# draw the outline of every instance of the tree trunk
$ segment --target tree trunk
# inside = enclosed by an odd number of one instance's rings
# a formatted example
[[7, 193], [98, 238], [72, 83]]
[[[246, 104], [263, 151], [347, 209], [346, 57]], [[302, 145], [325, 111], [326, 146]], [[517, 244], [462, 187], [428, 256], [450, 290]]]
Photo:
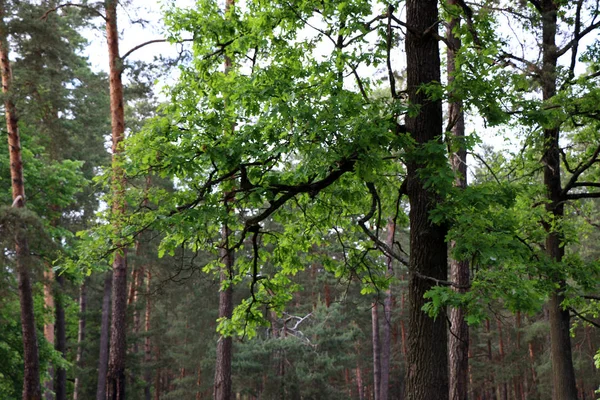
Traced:
[[[214, 389], [213, 396], [214, 400], [230, 400], [232, 395], [231, 367], [232, 363], [232, 338], [220, 336], [217, 345], [217, 353], [215, 371]], [[225, 223], [222, 229], [222, 235], [223, 241], [220, 253], [221, 261], [225, 264], [224, 269], [220, 275], [220, 282], [221, 284], [230, 278], [234, 262], [233, 251], [229, 249], [228, 241], [231, 233], [227, 225]], [[219, 307], [218, 318], [231, 318], [233, 309], [233, 289], [230, 285], [225, 289], [220, 291], [219, 296]]]
[[[436, 196], [434, 191], [425, 187], [419, 172], [425, 166], [414, 159], [407, 162], [407, 191], [410, 203], [410, 238], [409, 327], [407, 365], [407, 399], [414, 400], [448, 399], [447, 328], [445, 318], [430, 318], [421, 310], [426, 300], [422, 297], [433, 285], [431, 279], [447, 280], [447, 246], [445, 240], [447, 229], [443, 226], [432, 224], [429, 219], [430, 211], [435, 208]], [[414, 105], [420, 105], [421, 109], [418, 115], [406, 118], [406, 128], [419, 148], [428, 143], [441, 140], [442, 128], [442, 101], [429, 99], [421, 88], [424, 83], [440, 82], [440, 61], [438, 39], [426, 31], [438, 23], [437, 0], [407, 0], [406, 5], [407, 25], [411, 27], [406, 37], [407, 79], [409, 102]], [[439, 158], [446, 157], [440, 153]]]
[[[570, 333], [570, 316], [568, 311], [563, 309], [561, 305], [564, 298], [563, 293], [565, 285], [564, 277], [555, 277], [555, 283], [559, 286], [552, 294], [548, 305], [550, 317], [550, 331], [553, 387], [553, 400], [577, 400], [577, 391], [572, 356]], [[560, 226], [564, 213], [564, 202], [562, 196], [560, 149], [559, 145], [560, 131], [558, 127], [544, 129], [544, 153], [542, 160], [547, 197], [549, 201], [546, 205], [546, 210], [553, 216], [554, 222], [545, 226], [547, 232], [546, 243], [546, 251], [549, 257], [556, 263], [560, 263], [564, 255], [564, 248], [562, 244], [562, 233], [554, 226]], [[543, 100], [547, 101], [556, 95], [557, 63], [558, 59], [556, 43], [558, 7], [554, 0], [541, 0], [543, 46], [542, 85]]]
[[[383, 331], [381, 347], [381, 362], [380, 395], [380, 400], [388, 400], [391, 356], [392, 345], [391, 341], [392, 321], [392, 306], [393, 302], [392, 296], [391, 283], [390, 287], [386, 290], [386, 294], [383, 307], [384, 311], [384, 316]], [[389, 219], [387, 230], [387, 245], [392, 249], [394, 245], [394, 238], [396, 226], [393, 219]], [[393, 263], [393, 257], [387, 257], [387, 276], [391, 278], [394, 276]]]
[[[450, 335], [448, 336], [450, 381], [450, 400], [468, 400], [468, 384], [469, 380], [468, 361], [469, 339], [469, 328], [465, 320], [465, 311], [460, 308], [450, 308]], [[459, 141], [458, 146], [459, 150], [451, 155], [451, 163], [456, 176], [455, 185], [460, 188], [466, 188], [467, 182], [466, 150], [464, 145], [465, 125], [462, 101], [451, 94], [449, 104], [448, 117], [452, 135], [454, 139]], [[454, 17], [448, 25], [446, 35], [447, 40], [451, 44], [447, 48], [447, 62], [448, 84], [453, 85], [456, 70], [456, 53], [461, 45], [461, 40], [452, 33], [453, 29], [460, 25], [460, 19]], [[450, 263], [450, 280], [461, 286], [468, 286], [470, 279], [469, 265], [467, 261], [459, 261], [452, 259]], [[447, 0], [448, 5], [457, 5], [458, 0]], [[455, 288], [458, 292], [465, 292], [465, 289]], [[451, 242], [450, 246], [454, 247], [455, 243]]]
[[[213, 396], [214, 400], [230, 400], [232, 397], [232, 338], [228, 337], [220, 336], [217, 343], [217, 351], [213, 392]], [[224, 265], [224, 269], [220, 272], [220, 283], [221, 285], [232, 277], [234, 261], [234, 253], [229, 247], [229, 238], [232, 232], [225, 221], [221, 230], [222, 243], [220, 250], [220, 258]], [[233, 311], [233, 288], [230, 283], [225, 289], [220, 291], [219, 296], [219, 304], [218, 317], [230, 319]], [[224, 72], [227, 74], [232, 65], [231, 59], [226, 55], [224, 63]], [[225, 192], [223, 203], [226, 210], [230, 213], [230, 208], [228, 203], [230, 194]], [[234, 0], [225, 0], [225, 14], [234, 4]]]
[[145, 322], [144, 354], [144, 377], [145, 385], [144, 392], [145, 400], [151, 400], [151, 371], [149, 365], [152, 357], [151, 352], [151, 345], [149, 331], [150, 333], [150, 321], [152, 305], [150, 296], [151, 280], [151, 272], [147, 270], [146, 297]]
[[380, 400], [380, 385], [381, 373], [380, 346], [379, 323], [378, 309], [378, 305], [375, 300], [371, 305], [372, 331], [372, 340], [373, 362], [373, 386], [374, 400]]
[[[57, 284], [55, 295], [55, 307], [56, 319], [55, 317], [56, 335], [55, 350], [60, 353], [64, 360], [66, 358], [67, 345], [66, 332], [65, 304], [64, 297], [65, 295], [64, 290], [65, 280], [63, 275], [59, 274], [55, 276]], [[55, 400], [66, 400], [67, 396], [67, 378], [65, 368], [56, 366], [55, 371]]]
[[[120, 164], [123, 150], [122, 146], [124, 138], [124, 108], [123, 87], [121, 78], [122, 72], [122, 62], [119, 55], [119, 41], [117, 25], [117, 0], [105, 0], [107, 42], [109, 54], [110, 100], [112, 135], [113, 172], [112, 185], [112, 219], [115, 226], [115, 235], [119, 235], [120, 221], [125, 212], [125, 179], [124, 172]], [[113, 284], [111, 327], [109, 365], [107, 377], [107, 400], [121, 400], [125, 398], [126, 317], [127, 297], [127, 248], [118, 238], [115, 244], [117, 249], [115, 253], [112, 267], [113, 273]]]
[[73, 400], [79, 400], [81, 387], [81, 369], [83, 366], [83, 343], [85, 339], [86, 320], [87, 298], [87, 279], [84, 280], [80, 288], [79, 305], [79, 316], [77, 349], [76, 362], [76, 374], [74, 384]]
[[[23, 381], [23, 399], [32, 400], [41, 400], [40, 372], [37, 335], [34, 312], [34, 306], [30, 273], [30, 253], [27, 238], [20, 228], [18, 232], [15, 236], [16, 266], [18, 281], [18, 287], [24, 352], [23, 353], [24, 370]], [[6, 5], [4, 1], [0, 1], [0, 66], [2, 78], [2, 92], [4, 96], [5, 115], [6, 117], [10, 167], [13, 207], [25, 208], [25, 196], [20, 137], [18, 127], [18, 119], [15, 105], [11, 97], [12, 73], [9, 59], [8, 34], [5, 23]]]
[[362, 374], [360, 366], [359, 366], [357, 362], [356, 373], [356, 380], [359, 400], [363, 400], [365, 399], [363, 382], [362, 379]]
[[100, 345], [98, 371], [98, 379], [96, 400], [106, 400], [106, 382], [108, 366], [109, 349], [110, 317], [110, 308], [112, 293], [112, 272], [108, 271], [105, 276], [103, 298], [101, 320]]
[[[54, 274], [50, 266], [44, 270], [43, 276], [44, 292], [44, 307], [49, 312], [55, 312], [55, 294], [53, 290]], [[46, 400], [53, 400], [54, 396], [54, 368], [51, 362], [48, 366], [48, 378], [44, 383], [44, 396]], [[44, 323], [44, 337], [49, 344], [53, 346], [55, 345], [55, 325], [53, 319]]]

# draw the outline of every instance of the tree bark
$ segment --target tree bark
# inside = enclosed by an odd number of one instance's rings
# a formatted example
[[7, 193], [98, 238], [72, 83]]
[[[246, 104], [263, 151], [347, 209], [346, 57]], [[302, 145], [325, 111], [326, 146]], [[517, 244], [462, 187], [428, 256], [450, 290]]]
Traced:
[[381, 374], [380, 345], [379, 324], [378, 305], [375, 300], [371, 305], [372, 333], [372, 341], [373, 363], [373, 388], [374, 400], [380, 400], [380, 384]]
[[[53, 287], [54, 279], [54, 274], [50, 266], [44, 270], [43, 276], [44, 292], [44, 307], [49, 312], [55, 312], [55, 303]], [[53, 400], [54, 396], [54, 368], [51, 362], [48, 366], [48, 378], [44, 383], [44, 396], [46, 400]], [[44, 323], [43, 333], [47, 342], [53, 346], [55, 345], [55, 321], [51, 320]]]
[[[467, 400], [469, 388], [468, 354], [469, 348], [469, 328], [465, 319], [465, 311], [460, 308], [450, 308], [450, 333], [448, 337], [450, 381], [450, 400]], [[467, 185], [466, 149], [464, 145], [465, 127], [464, 114], [462, 110], [463, 106], [461, 99], [454, 97], [451, 92], [449, 103], [448, 116], [453, 138], [458, 141], [459, 150], [452, 154], [450, 160], [454, 171], [456, 175], [455, 186], [465, 189]], [[456, 53], [461, 45], [461, 40], [452, 33], [453, 29], [460, 25], [460, 19], [454, 17], [448, 25], [446, 35], [447, 40], [450, 45], [447, 48], [447, 71], [449, 87], [454, 83], [456, 70]], [[452, 259], [450, 263], [450, 280], [465, 288], [469, 283], [470, 279], [469, 263], [465, 261], [459, 261]], [[458, 4], [458, 0], [447, 0], [448, 5], [454, 6]], [[465, 293], [466, 289], [454, 288], [457, 292]], [[454, 247], [455, 243], [451, 241], [450, 246]]]
[[145, 380], [144, 396], [145, 400], [151, 400], [151, 371], [149, 366], [152, 356], [151, 352], [150, 329], [150, 322], [152, 306], [150, 295], [151, 281], [151, 272], [147, 270], [146, 295], [145, 324], [144, 331], [145, 329], [144, 348], [144, 382]]
[[[391, 342], [392, 318], [392, 296], [391, 283], [390, 286], [386, 291], [383, 308], [384, 310], [384, 316], [382, 340], [381, 345], [381, 367], [380, 388], [379, 392], [380, 400], [388, 400], [390, 371], [391, 353], [392, 346]], [[395, 225], [394, 220], [390, 218], [388, 222], [387, 231], [388, 229], [386, 242], [389, 248], [393, 248], [394, 244]], [[387, 257], [387, 276], [391, 278], [394, 276], [393, 263], [393, 257]]]
[[[61, 354], [64, 360], [66, 357], [67, 346], [66, 331], [66, 323], [64, 303], [64, 288], [65, 282], [64, 275], [58, 274], [56, 276], [57, 287], [55, 289], [55, 310], [56, 316], [55, 320], [56, 332], [55, 350]], [[67, 396], [67, 377], [65, 368], [56, 366], [55, 371], [55, 380], [54, 384], [55, 390], [55, 400], [66, 400]]]
[[[548, 305], [550, 317], [550, 332], [553, 390], [553, 400], [577, 400], [577, 390], [574, 369], [572, 359], [572, 352], [570, 336], [570, 318], [569, 311], [563, 309], [561, 305], [564, 299], [563, 293], [565, 286], [564, 277], [553, 277], [558, 287], [551, 295]], [[564, 202], [562, 196], [560, 151], [560, 130], [558, 126], [544, 129], [544, 154], [542, 158], [544, 173], [544, 182], [549, 202], [546, 205], [546, 210], [553, 217], [554, 223], [545, 225], [547, 233], [546, 242], [546, 251], [550, 259], [559, 264], [564, 256], [563, 238], [562, 233], [554, 227], [559, 226], [564, 216]], [[558, 60], [556, 43], [558, 11], [559, 5], [553, 0], [541, 0], [543, 65], [542, 70], [542, 86], [543, 100], [547, 101], [556, 95], [557, 64]]]
[[76, 364], [77, 369], [74, 384], [73, 400], [79, 400], [81, 387], [81, 369], [83, 366], [83, 343], [85, 339], [87, 300], [87, 279], [84, 280], [80, 288], [79, 305], [79, 316], [77, 349]]
[[[410, 239], [409, 324], [406, 395], [408, 400], [448, 399], [447, 327], [445, 319], [440, 317], [432, 319], [421, 310], [426, 300], [422, 297], [433, 285], [431, 279], [447, 280], [447, 246], [445, 240], [447, 229], [443, 226], [432, 224], [429, 218], [430, 211], [435, 208], [436, 196], [434, 191], [425, 187], [420, 171], [425, 165], [413, 158], [407, 164], [407, 189], [410, 205]], [[440, 60], [438, 39], [427, 30], [438, 25], [438, 9], [436, 0], [407, 0], [406, 5], [407, 25], [411, 27], [407, 34], [405, 43], [406, 47], [408, 96], [410, 103], [421, 107], [418, 115], [406, 117], [406, 128], [416, 143], [418, 149], [429, 142], [441, 140], [443, 122], [441, 101], [428, 98], [420, 86], [434, 82], [440, 82]]]
[[[213, 392], [213, 396], [214, 400], [230, 400], [232, 397], [232, 337], [220, 336], [217, 343], [217, 351]], [[221, 260], [224, 264], [224, 268], [220, 274], [220, 283], [221, 287], [225, 281], [231, 279], [233, 271], [234, 259], [234, 253], [229, 247], [229, 238], [231, 234], [228, 224], [224, 221], [221, 231], [222, 244], [220, 250], [220, 256]], [[233, 287], [229, 285], [225, 289], [220, 291], [219, 296], [219, 304], [218, 317], [231, 319], [233, 310]], [[232, 60], [226, 55], [224, 63], [224, 71], [227, 75], [232, 65]], [[223, 205], [229, 214], [229, 199], [230, 193], [224, 193]], [[225, 0], [225, 14], [234, 4], [234, 0]]]
[[[214, 400], [230, 400], [232, 396], [232, 382], [231, 377], [232, 355], [232, 338], [221, 336], [218, 341], [217, 346], [217, 352], [213, 393]], [[222, 228], [222, 235], [223, 241], [220, 253], [221, 260], [225, 264], [224, 269], [220, 275], [220, 283], [223, 284], [226, 280], [230, 279], [234, 262], [233, 250], [229, 249], [228, 241], [231, 233], [226, 223]], [[233, 309], [233, 289], [230, 284], [226, 289], [220, 291], [219, 296], [219, 307], [218, 318], [231, 318]]]
[[96, 400], [106, 400], [106, 382], [108, 366], [110, 323], [110, 308], [112, 293], [112, 271], [107, 271], [105, 276], [102, 307], [100, 341], [99, 347], [98, 378]]
[[[37, 335], [35, 321], [32, 288], [30, 273], [30, 253], [27, 238], [20, 228], [15, 236], [16, 267], [18, 280], [18, 288], [20, 304], [20, 315], [22, 328], [24, 373], [23, 378], [23, 399], [30, 400], [41, 400], [40, 372]], [[9, 58], [8, 31], [5, 24], [6, 8], [5, 1], [0, 1], [0, 66], [2, 78], [2, 92], [4, 96], [4, 101], [7, 130], [13, 207], [25, 208], [25, 196], [20, 137], [18, 126], [18, 118], [14, 102], [11, 97], [12, 74]]]
[[[115, 235], [119, 235], [120, 221], [125, 212], [125, 188], [126, 184], [124, 172], [120, 164], [122, 158], [124, 134], [124, 104], [122, 79], [122, 61], [119, 54], [119, 41], [117, 25], [117, 0], [105, 0], [107, 41], [109, 54], [110, 100], [112, 135], [113, 172], [112, 185], [112, 217], [115, 228]], [[115, 253], [112, 267], [113, 271], [113, 285], [110, 346], [109, 365], [107, 377], [107, 400], [120, 400], [125, 399], [126, 318], [127, 296], [127, 247], [118, 238], [115, 244], [117, 249]]]

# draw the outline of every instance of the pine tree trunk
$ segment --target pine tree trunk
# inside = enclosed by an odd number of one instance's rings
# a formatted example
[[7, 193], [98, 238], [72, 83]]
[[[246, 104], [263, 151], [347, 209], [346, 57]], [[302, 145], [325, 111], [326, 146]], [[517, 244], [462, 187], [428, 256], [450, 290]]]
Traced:
[[[561, 276], [553, 282], [559, 286], [552, 294], [548, 305], [550, 316], [550, 331], [553, 387], [553, 400], [577, 400], [577, 392], [575, 376], [572, 358], [572, 352], [570, 336], [570, 316], [568, 310], [563, 310], [561, 305], [564, 298], [562, 293], [566, 284]], [[544, 153], [542, 160], [547, 197], [549, 201], [546, 205], [546, 209], [554, 218], [554, 223], [545, 226], [547, 232], [546, 243], [546, 252], [553, 261], [560, 263], [564, 255], [564, 248], [562, 244], [562, 234], [553, 226], [559, 226], [564, 216], [564, 200], [562, 195], [560, 149], [559, 141], [560, 135], [559, 127], [544, 129]], [[542, 84], [543, 101], [548, 101], [556, 95], [557, 64], [558, 60], [556, 43], [558, 7], [554, 0], [541, 0], [542, 18], [542, 45], [543, 51]]]
[[356, 373], [356, 381], [358, 393], [358, 396], [359, 400], [363, 400], [365, 399], [363, 382], [362, 378], [362, 374], [360, 366], [359, 366], [357, 362]]
[[151, 277], [152, 275], [150, 271], [147, 271], [146, 296], [145, 323], [144, 354], [144, 361], [145, 367], [144, 377], [145, 385], [144, 392], [145, 400], [151, 400], [151, 371], [149, 366], [152, 356], [151, 352], [150, 329], [150, 322], [152, 306], [150, 295], [151, 281]]
[[[54, 274], [50, 266], [44, 270], [43, 276], [44, 288], [44, 306], [47, 311], [51, 312], [55, 312], [55, 303], [53, 287], [54, 278]], [[44, 396], [46, 400], [54, 400], [54, 366], [50, 362], [47, 370], [48, 378], [44, 383]], [[44, 323], [44, 337], [49, 344], [53, 346], [55, 345], [55, 325], [53, 319]]]
[[[469, 340], [469, 328], [465, 320], [465, 311], [460, 308], [450, 308], [450, 333], [448, 337], [449, 341], [450, 400], [468, 400], [468, 385], [469, 379], [468, 362]], [[447, 62], [448, 84], [452, 85], [456, 71], [456, 53], [461, 45], [461, 41], [452, 32], [460, 23], [460, 19], [454, 17], [448, 25], [446, 35], [447, 40], [450, 44], [447, 49]], [[449, 103], [448, 118], [450, 122], [452, 135], [455, 140], [462, 141], [465, 135], [465, 125], [462, 101], [451, 96]], [[455, 185], [460, 188], [467, 188], [467, 175], [466, 152], [464, 143], [458, 142], [459, 150], [451, 155], [451, 163], [456, 176]], [[450, 280], [463, 287], [467, 287], [470, 282], [469, 262], [452, 259], [450, 263]], [[448, 5], [457, 5], [458, 0], [447, 0]], [[455, 288], [456, 291], [465, 292], [467, 289]], [[454, 247], [455, 243], [451, 241], [450, 246]]]
[[[55, 320], [56, 330], [56, 335], [55, 350], [61, 354], [64, 360], [66, 357], [67, 346], [66, 331], [66, 325], [64, 293], [64, 288], [65, 282], [64, 275], [59, 274], [55, 276], [57, 284], [55, 298], [55, 310], [56, 316]], [[65, 368], [56, 366], [55, 371], [55, 400], [66, 400], [67, 396], [67, 377]]]
[[99, 350], [98, 375], [97, 389], [96, 396], [96, 400], [106, 400], [106, 383], [108, 366], [109, 348], [110, 320], [110, 309], [112, 293], [112, 271], [107, 271], [105, 276], [102, 307]]
[[85, 339], [87, 300], [87, 277], [83, 282], [80, 288], [79, 305], [79, 312], [78, 335], [77, 347], [76, 364], [77, 369], [74, 384], [73, 400], [80, 400], [81, 380], [81, 369], [83, 366], [83, 344]]
[[[384, 315], [383, 330], [381, 346], [381, 367], [380, 388], [379, 392], [380, 400], [388, 400], [390, 371], [391, 355], [392, 344], [391, 343], [392, 319], [392, 296], [391, 285], [386, 291], [383, 308], [384, 310]], [[393, 248], [394, 244], [395, 224], [393, 219], [389, 219], [387, 228], [388, 232], [387, 240], [386, 240], [388, 247]], [[387, 258], [387, 277], [394, 277], [393, 264], [393, 259], [390, 257]]]
[[[503, 365], [505, 355], [504, 342], [503, 334], [502, 329], [502, 325], [500, 319], [496, 319], [497, 324], [499, 352], [499, 359], [500, 365]], [[506, 381], [499, 383], [500, 397], [499, 395], [500, 400], [508, 400], [508, 387]]]
[[[41, 400], [40, 372], [37, 335], [35, 321], [31, 278], [30, 273], [30, 252], [27, 239], [23, 232], [19, 232], [15, 236], [16, 266], [18, 281], [18, 287], [24, 352], [23, 353], [24, 370], [23, 381], [23, 399], [32, 400]], [[15, 105], [11, 97], [12, 73], [9, 58], [8, 32], [5, 24], [6, 8], [5, 1], [0, 1], [0, 66], [2, 78], [2, 92], [4, 96], [4, 103], [7, 128], [13, 207], [25, 208], [25, 196], [20, 137], [18, 129], [18, 119]]]
[[[122, 72], [122, 62], [119, 55], [119, 41], [117, 25], [117, 0], [105, 0], [107, 42], [109, 53], [110, 99], [112, 134], [113, 173], [112, 184], [112, 218], [115, 225], [115, 234], [119, 235], [120, 220], [125, 212], [125, 178], [123, 169], [120, 165], [124, 135], [124, 108], [123, 87], [121, 78]], [[113, 273], [113, 285], [109, 365], [107, 377], [107, 400], [125, 400], [126, 317], [127, 297], [127, 247], [117, 239], [115, 253], [112, 267]]]
[[[410, 241], [409, 324], [406, 395], [408, 400], [441, 400], [448, 399], [447, 329], [445, 318], [430, 318], [421, 310], [425, 302], [424, 295], [434, 284], [429, 278], [446, 280], [448, 271], [447, 260], [446, 227], [432, 224], [429, 218], [430, 211], [435, 207], [436, 200], [434, 191], [426, 189], [420, 175], [423, 165], [411, 159], [407, 164], [407, 191], [410, 203]], [[436, 0], [407, 0], [406, 5], [407, 25], [411, 27], [406, 36], [407, 80], [409, 103], [421, 106], [418, 116], [406, 117], [406, 128], [419, 147], [433, 141], [440, 140], [443, 128], [441, 100], [430, 100], [421, 88], [423, 84], [440, 81], [440, 61], [438, 39], [426, 31], [437, 24], [439, 19]]]
[[372, 333], [372, 341], [373, 363], [373, 386], [374, 400], [380, 400], [380, 383], [381, 373], [380, 369], [381, 365], [380, 356], [380, 343], [379, 326], [378, 305], [376, 301], [371, 304]]

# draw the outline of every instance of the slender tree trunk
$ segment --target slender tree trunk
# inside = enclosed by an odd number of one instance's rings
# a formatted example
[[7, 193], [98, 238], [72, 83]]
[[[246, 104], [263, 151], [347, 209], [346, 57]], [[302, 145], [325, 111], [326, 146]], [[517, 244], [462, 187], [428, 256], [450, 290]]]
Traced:
[[[407, 191], [410, 203], [410, 233], [409, 328], [407, 364], [407, 399], [414, 400], [448, 399], [447, 325], [444, 318], [430, 318], [421, 310], [425, 302], [424, 295], [433, 285], [432, 278], [446, 281], [448, 271], [447, 260], [446, 227], [432, 224], [429, 218], [430, 211], [434, 209], [436, 201], [435, 191], [426, 188], [419, 171], [425, 166], [411, 159], [407, 164]], [[406, 127], [419, 148], [428, 143], [441, 140], [443, 122], [441, 101], [429, 99], [422, 89], [422, 85], [440, 81], [440, 60], [438, 39], [426, 31], [439, 22], [437, 0], [407, 0], [406, 5], [407, 25], [411, 27], [406, 36], [407, 80], [409, 103], [422, 107], [418, 115], [406, 118]], [[440, 154], [440, 159], [446, 155]]]
[[[503, 365], [505, 354], [505, 350], [504, 339], [502, 329], [502, 324], [499, 318], [496, 319], [497, 325], [498, 338], [499, 350], [499, 359], [500, 365]], [[500, 400], [508, 400], [508, 388], [507, 383], [503, 378], [503, 382], [499, 383], [500, 397], [499, 395]]]
[[[232, 395], [231, 367], [232, 363], [232, 338], [220, 336], [217, 345], [217, 353], [213, 396], [214, 400], [230, 400]], [[221, 284], [230, 278], [234, 262], [233, 251], [229, 249], [228, 241], [231, 233], [227, 225], [228, 224], [224, 224], [222, 231], [223, 242], [220, 254], [221, 260], [225, 265], [224, 270], [221, 272], [220, 279]], [[233, 309], [233, 288], [230, 285], [219, 293], [219, 318], [231, 318]]]
[[[230, 400], [232, 397], [232, 379], [231, 375], [232, 361], [232, 338], [228, 337], [220, 336], [217, 345], [217, 351], [213, 392], [213, 396], [214, 400]], [[231, 230], [226, 222], [222, 225], [221, 234], [222, 242], [220, 252], [220, 258], [224, 265], [224, 269], [221, 271], [220, 278], [221, 285], [232, 277], [234, 261], [234, 253], [229, 247], [229, 239], [231, 235]], [[233, 287], [229, 285], [225, 289], [220, 291], [219, 296], [219, 303], [218, 318], [231, 318], [233, 310]], [[227, 75], [232, 65], [231, 59], [226, 56], [224, 63], [224, 70]], [[234, 0], [225, 0], [225, 14], [234, 4]], [[223, 203], [229, 213], [229, 193], [225, 193]]]
[[[27, 239], [24, 232], [17, 228], [18, 232], [15, 236], [16, 264], [23, 342], [23, 356], [24, 368], [23, 383], [23, 399], [32, 400], [41, 400], [40, 372], [37, 335], [35, 321], [32, 288], [30, 273], [30, 253]], [[21, 148], [17, 114], [14, 102], [11, 97], [12, 73], [9, 58], [8, 31], [5, 24], [6, 8], [6, 1], [0, 1], [0, 66], [2, 78], [2, 92], [4, 96], [5, 113], [7, 128], [13, 207], [20, 208], [25, 208], [25, 196]]]
[[[55, 310], [56, 316], [55, 320], [56, 330], [56, 335], [55, 350], [60, 353], [64, 360], [66, 357], [67, 346], [66, 331], [66, 325], [64, 291], [65, 280], [63, 275], [57, 274], [56, 279], [57, 285], [55, 295]], [[67, 396], [67, 377], [65, 368], [57, 366], [55, 369], [55, 400], [66, 400]]]
[[[381, 346], [381, 367], [380, 388], [379, 392], [380, 400], [388, 400], [391, 356], [392, 345], [391, 341], [392, 321], [392, 294], [391, 285], [386, 291], [383, 308], [384, 312], [383, 330]], [[394, 220], [390, 218], [388, 222], [387, 231], [387, 245], [392, 249], [394, 245], [395, 224]], [[387, 257], [387, 276], [391, 278], [394, 276], [393, 265], [393, 261], [392, 257]]]
[[150, 329], [150, 322], [152, 306], [150, 294], [151, 282], [151, 272], [147, 270], [146, 295], [145, 324], [144, 331], [145, 329], [144, 348], [144, 377], [145, 385], [144, 392], [145, 400], [151, 400], [151, 371], [149, 366], [152, 356], [151, 352]]
[[[112, 217], [116, 232], [119, 236], [120, 221], [125, 212], [125, 189], [126, 183], [123, 169], [120, 165], [122, 154], [122, 148], [124, 137], [124, 104], [122, 79], [122, 62], [119, 55], [119, 41], [117, 25], [117, 0], [105, 0], [107, 41], [109, 54], [110, 98], [112, 134], [113, 171], [112, 192]], [[113, 265], [113, 287], [110, 346], [109, 365], [107, 377], [107, 400], [121, 400], [125, 399], [126, 316], [127, 298], [127, 247], [117, 239], [116, 245], [117, 249], [114, 256]]]
[[363, 382], [362, 378], [362, 374], [360, 366], [359, 366], [357, 362], [356, 373], [356, 381], [358, 393], [358, 396], [359, 400], [363, 400], [365, 399]]
[[106, 382], [108, 366], [109, 348], [110, 320], [110, 309], [112, 293], [112, 271], [107, 271], [105, 276], [102, 307], [101, 322], [99, 359], [98, 366], [98, 376], [96, 400], [106, 400]]
[[[450, 385], [450, 400], [468, 400], [468, 384], [469, 380], [468, 361], [469, 339], [469, 328], [465, 320], [465, 311], [460, 308], [450, 308], [450, 315], [449, 355]], [[455, 186], [464, 189], [467, 185], [467, 175], [466, 150], [463, 142], [465, 135], [465, 127], [464, 114], [462, 110], [463, 105], [461, 100], [451, 95], [448, 113], [453, 138], [458, 141], [459, 150], [451, 155], [451, 164], [456, 175]], [[456, 53], [461, 45], [460, 39], [451, 32], [460, 24], [460, 19], [454, 17], [448, 25], [446, 35], [449, 45], [447, 49], [447, 69], [449, 86], [454, 83], [456, 70]], [[450, 280], [463, 287], [467, 287], [470, 280], [469, 264], [465, 261], [459, 261], [452, 259], [450, 263]], [[457, 5], [458, 0], [447, 0], [448, 5]], [[461, 293], [467, 289], [454, 288]], [[449, 246], [454, 247], [456, 243], [452, 242]]]
[[[44, 307], [49, 312], [55, 312], [55, 294], [53, 290], [54, 274], [51, 268], [49, 267], [45, 269], [43, 274], [44, 278]], [[48, 367], [48, 378], [44, 383], [44, 396], [46, 400], [54, 400], [54, 368], [51, 362]], [[44, 323], [44, 336], [47, 342], [53, 346], [55, 345], [55, 321], [51, 320]]]
[[75, 378], [74, 385], [73, 400], [80, 400], [81, 380], [81, 370], [83, 366], [83, 344], [85, 339], [87, 300], [87, 279], [84, 280], [80, 288], [79, 305], [79, 310], [78, 339], [77, 344], [76, 367], [77, 368]]
[[[577, 400], [577, 392], [575, 376], [572, 358], [572, 352], [570, 336], [570, 318], [569, 311], [562, 308], [563, 294], [565, 283], [561, 276], [554, 280], [558, 287], [551, 295], [549, 303], [551, 352], [553, 385], [553, 400]], [[546, 243], [546, 251], [549, 257], [555, 262], [560, 263], [564, 255], [564, 248], [562, 244], [562, 233], [554, 226], [560, 226], [564, 213], [564, 200], [562, 195], [560, 149], [559, 143], [560, 131], [558, 127], [544, 129], [544, 153], [542, 160], [544, 171], [544, 181], [549, 201], [546, 205], [546, 210], [554, 217], [554, 223], [545, 226], [547, 232]], [[556, 43], [558, 10], [559, 6], [554, 0], [541, 0], [542, 18], [542, 45], [543, 51], [542, 84], [543, 101], [548, 101], [556, 95], [557, 64], [558, 60]]]
[[379, 324], [378, 305], [375, 300], [371, 305], [372, 331], [372, 341], [373, 363], [373, 386], [374, 400], [380, 400], [380, 384], [381, 374], [380, 345]]

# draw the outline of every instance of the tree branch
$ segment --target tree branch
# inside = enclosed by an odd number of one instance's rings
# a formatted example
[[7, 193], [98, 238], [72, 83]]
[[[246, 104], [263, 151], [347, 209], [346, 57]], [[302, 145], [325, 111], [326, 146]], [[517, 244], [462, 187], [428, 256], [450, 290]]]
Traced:
[[566, 197], [567, 200], [576, 200], [581, 199], [596, 198], [600, 198], [600, 192], [596, 192], [592, 193], [584, 193], [568, 194]]
[[[132, 53], [148, 45], [156, 43], [162, 43], [170, 41], [167, 39], [154, 39], [140, 44], [127, 51], [122, 57], [121, 55], [121, 60], [125, 60]], [[190, 42], [194, 40], [195, 39], [182, 39], [184, 40], [177, 41], [174, 43], [179, 43]]]
[[597, 328], [600, 328], [600, 324], [597, 323], [589, 319], [576, 311], [574, 308], [570, 307], [569, 306], [569, 310], [576, 316], [582, 320], [588, 323]]
[[64, 3], [57, 6], [46, 11], [40, 18], [40, 20], [46, 21], [50, 14], [57, 11], [62, 8], [69, 7], [76, 7], [85, 9], [92, 12], [103, 19], [105, 21], [107, 20], [106, 16], [94, 8], [87, 5], [82, 4], [70, 3]]
[[589, 26], [578, 34], [576, 34], [574, 38], [561, 49], [558, 50], [556, 54], [557, 57], [561, 57], [563, 55], [572, 48], [578, 46], [580, 40], [585, 36], [594, 30], [600, 27], [600, 21], [599, 21]]

